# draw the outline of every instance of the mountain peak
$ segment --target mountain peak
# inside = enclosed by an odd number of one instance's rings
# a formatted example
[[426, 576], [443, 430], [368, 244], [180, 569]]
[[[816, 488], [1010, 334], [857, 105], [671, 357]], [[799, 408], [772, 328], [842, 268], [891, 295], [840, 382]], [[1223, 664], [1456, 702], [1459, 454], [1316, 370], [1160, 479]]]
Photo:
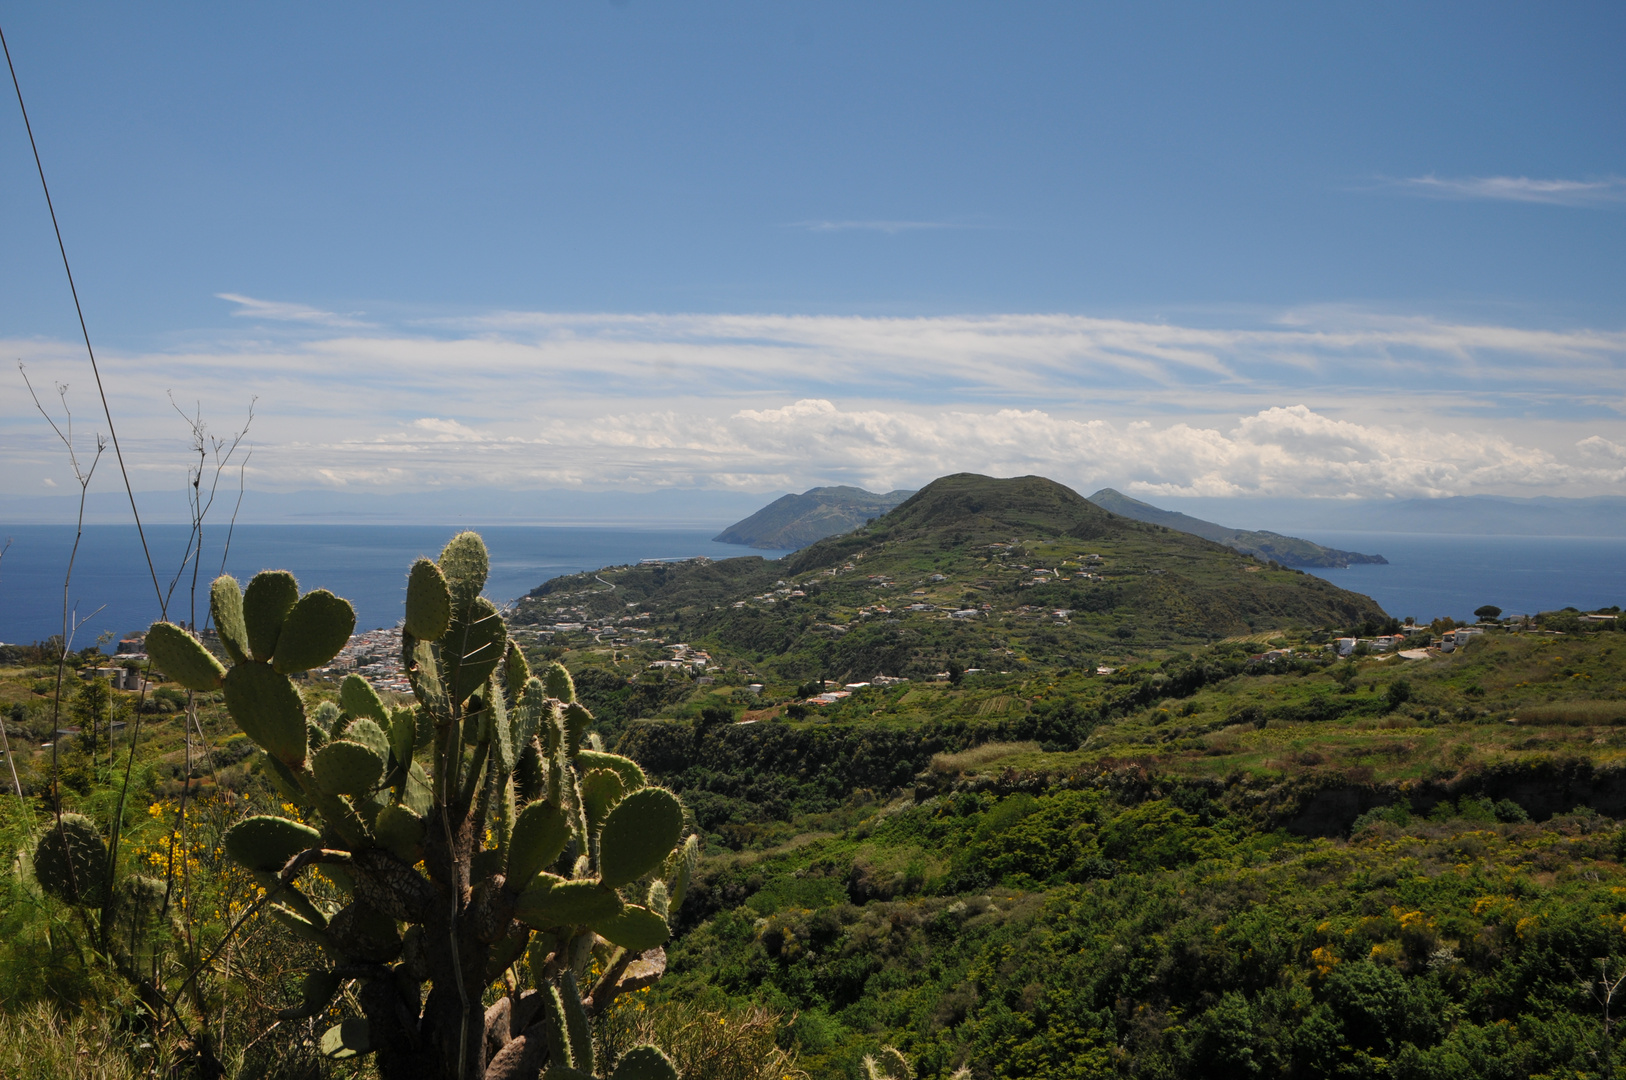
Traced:
[[1054, 534], [1066, 534], [1084, 525], [1104, 522], [1111, 517], [1067, 486], [1044, 477], [1032, 475], [1010, 478], [995, 478], [972, 473], [960, 473], [939, 478], [922, 488], [885, 518], [883, 525], [891, 530], [953, 525], [963, 528], [1034, 528]]

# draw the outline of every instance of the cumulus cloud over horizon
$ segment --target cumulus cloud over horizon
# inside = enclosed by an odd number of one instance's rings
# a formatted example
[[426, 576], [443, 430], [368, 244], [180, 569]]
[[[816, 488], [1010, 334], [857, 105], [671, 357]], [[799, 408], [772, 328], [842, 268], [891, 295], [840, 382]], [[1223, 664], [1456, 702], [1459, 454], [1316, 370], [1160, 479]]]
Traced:
[[[928, 318], [744, 315], [610, 315], [504, 312], [378, 328], [339, 326], [322, 335], [233, 339], [171, 351], [104, 352], [104, 372], [134, 475], [157, 482], [184, 457], [184, 436], [165, 391], [201, 406], [221, 434], [257, 394], [251, 487], [379, 489], [460, 484], [483, 487], [708, 488], [762, 492], [844, 482], [873, 488], [914, 487], [946, 472], [1039, 473], [1084, 490], [1107, 485], [1146, 495], [1391, 495], [1609, 493], [1626, 481], [1626, 332], [1602, 330], [1546, 330], [1327, 309], [1290, 311], [1245, 327], [1194, 326], [1070, 315], [949, 316]], [[25, 395], [0, 397], [0, 469], [8, 491], [36, 491], [63, 466]], [[5, 342], [40, 377], [69, 382], [82, 431], [100, 421], [82, 363], [66, 342]]]
[[[725, 417], [702, 419], [670, 410], [599, 416], [592, 425], [547, 424], [531, 438], [492, 436], [482, 441], [482, 454], [497, 457], [526, 446], [539, 451], [525, 475], [541, 485], [589, 485], [613, 478], [647, 486], [714, 486], [764, 490], [847, 482], [877, 490], [917, 486], [939, 475], [967, 471], [1004, 476], [1037, 472], [1085, 491], [1108, 485], [1148, 494], [1195, 496], [1319, 495], [1336, 497], [1431, 496], [1490, 490], [1544, 490], [1570, 483], [1620, 484], [1626, 477], [1626, 448], [1595, 436], [1580, 442], [1568, 457], [1517, 444], [1502, 436], [1393, 429], [1334, 420], [1301, 405], [1269, 407], [1226, 427], [1066, 419], [1037, 409], [949, 410], [844, 409], [826, 399], [805, 399], [776, 408], [739, 410]], [[391, 452], [430, 453], [411, 431], [382, 439]], [[343, 451], [352, 461], [380, 450], [352, 444]]]

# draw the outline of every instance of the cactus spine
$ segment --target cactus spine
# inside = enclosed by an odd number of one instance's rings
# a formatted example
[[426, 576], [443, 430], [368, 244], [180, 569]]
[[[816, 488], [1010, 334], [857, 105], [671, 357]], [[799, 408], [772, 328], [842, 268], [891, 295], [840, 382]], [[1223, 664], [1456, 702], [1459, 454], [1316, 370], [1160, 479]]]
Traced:
[[[264, 764], [283, 796], [314, 813], [316, 829], [276, 817], [245, 818], [228, 833], [226, 851], [272, 890], [272, 916], [324, 948], [331, 965], [311, 972], [289, 1017], [319, 1014], [359, 968], [361, 1013], [328, 1031], [322, 1043], [334, 1057], [372, 1053], [383, 1080], [509, 1080], [593, 1074], [592, 1020], [622, 992], [647, 985], [664, 971], [669, 912], [681, 901], [698, 854], [697, 840], [683, 837], [683, 808], [673, 794], [651, 785], [635, 762], [601, 750], [568, 672], [556, 662], [534, 676], [483, 590], [489, 559], [479, 535], [463, 532], [436, 559], [416, 561], [408, 574], [401, 656], [417, 706], [392, 710], [357, 676], [346, 678], [337, 703], [308, 712], [288, 676], [327, 663], [349, 637], [355, 618], [347, 603], [322, 591], [300, 595], [292, 576], [280, 570], [257, 575], [243, 592], [227, 577], [210, 590], [213, 613], [233, 665], [222, 673], [196, 655], [207, 651], [182, 629], [160, 631], [175, 667], [201, 685], [220, 686], [238, 726], [266, 753]], [[612, 1075], [623, 1080], [676, 1080], [676, 1072], [658, 1048], [640, 1047], [624, 1056]], [[308, 861], [318, 863], [346, 896], [337, 907], [317, 904], [285, 877]], [[490, 1010], [480, 1007], [485, 989], [498, 981], [509, 991]], [[517, 984], [514, 965], [525, 957], [532, 986]], [[578, 984], [591, 970], [600, 974], [586, 994]]]

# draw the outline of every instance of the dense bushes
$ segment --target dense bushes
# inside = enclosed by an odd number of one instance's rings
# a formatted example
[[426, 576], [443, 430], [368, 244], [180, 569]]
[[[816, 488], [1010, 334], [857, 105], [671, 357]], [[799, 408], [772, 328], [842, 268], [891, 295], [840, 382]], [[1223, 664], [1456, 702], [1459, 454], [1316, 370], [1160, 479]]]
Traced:
[[[1600, 1017], [1584, 985], [1601, 958], [1626, 954], [1626, 877], [1614, 859], [1626, 831], [1589, 812], [1557, 817], [1541, 826], [1497, 822], [1497, 804], [1471, 798], [1404, 825], [1377, 819], [1350, 841], [1300, 840], [1254, 830], [1195, 791], [1125, 806], [1094, 790], [1004, 796], [963, 793], [880, 817], [856, 832], [768, 860], [714, 870], [711, 887], [730, 881], [733, 900], [679, 944], [667, 993], [761, 1003], [814, 1018], [794, 1028], [811, 1072], [837, 1076], [885, 1041], [903, 1047], [925, 1076], [946, 1076], [961, 1064], [986, 1077], [1162, 1076], [1179, 1077], [1487, 1076], [1596, 1075]], [[898, 891], [855, 896], [851, 885], [882, 865], [926, 868]]]

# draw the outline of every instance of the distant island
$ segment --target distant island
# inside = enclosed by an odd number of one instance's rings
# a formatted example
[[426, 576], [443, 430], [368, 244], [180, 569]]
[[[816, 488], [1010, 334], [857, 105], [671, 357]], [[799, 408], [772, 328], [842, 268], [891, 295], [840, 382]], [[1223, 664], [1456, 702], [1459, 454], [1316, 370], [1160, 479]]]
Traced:
[[1369, 555], [1325, 547], [1310, 541], [1273, 532], [1234, 529], [1177, 512], [1165, 510], [1126, 496], [1114, 489], [1104, 488], [1089, 497], [1089, 502], [1121, 516], [1195, 535], [1225, 545], [1241, 552], [1294, 567], [1344, 568], [1356, 564], [1387, 564], [1388, 560], [1381, 555]]
[[[827, 486], [781, 497], [715, 536], [714, 541], [767, 550], [800, 550], [820, 540], [848, 533], [891, 511], [916, 493], [908, 489], [881, 494], [850, 486]], [[1294, 567], [1342, 568], [1358, 564], [1388, 564], [1386, 557], [1330, 548], [1303, 539], [1265, 530], [1236, 529], [1142, 502], [1106, 487], [1089, 497], [1089, 502], [1113, 514], [1204, 538], [1250, 555]]]
[[888, 512], [916, 493], [912, 490], [898, 490], [881, 494], [850, 486], [815, 487], [800, 494], [786, 495], [726, 529], [713, 539], [718, 542], [772, 550], [799, 550], [821, 539], [846, 533]]

